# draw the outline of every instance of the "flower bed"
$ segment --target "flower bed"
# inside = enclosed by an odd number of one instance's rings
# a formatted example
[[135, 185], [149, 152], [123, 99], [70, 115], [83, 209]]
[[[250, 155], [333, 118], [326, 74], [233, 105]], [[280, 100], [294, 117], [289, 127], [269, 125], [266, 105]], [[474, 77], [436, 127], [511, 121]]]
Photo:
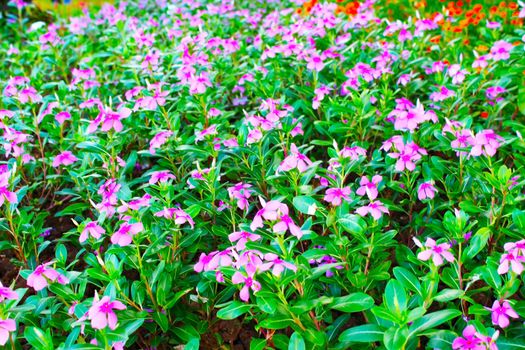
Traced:
[[525, 199], [523, 192], [525, 157], [525, 56], [524, 3], [392, 1], [256, 1], [206, 2], [173, 0], [119, 2], [47, 23], [30, 20], [32, 5], [15, 0], [0, 29], [0, 143], [0, 345], [10, 349], [171, 349], [181, 345], [186, 349], [525, 349], [524, 329]]

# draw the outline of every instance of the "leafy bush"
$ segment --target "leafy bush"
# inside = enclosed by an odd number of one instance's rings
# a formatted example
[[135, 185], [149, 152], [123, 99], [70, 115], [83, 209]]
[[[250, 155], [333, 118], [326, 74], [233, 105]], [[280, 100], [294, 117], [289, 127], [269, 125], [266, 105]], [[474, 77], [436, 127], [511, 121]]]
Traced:
[[29, 4], [16, 0], [0, 34], [1, 82], [0, 117], [2, 153], [0, 177], [0, 345], [14, 349], [146, 349], [197, 348], [302, 349], [524, 349], [525, 290], [522, 283], [525, 258], [525, 215], [522, 171], [525, 164], [525, 53], [524, 6], [520, 3], [393, 1], [338, 2], [241, 1], [215, 2], [148, 0], [110, 4], [47, 24], [28, 20]]

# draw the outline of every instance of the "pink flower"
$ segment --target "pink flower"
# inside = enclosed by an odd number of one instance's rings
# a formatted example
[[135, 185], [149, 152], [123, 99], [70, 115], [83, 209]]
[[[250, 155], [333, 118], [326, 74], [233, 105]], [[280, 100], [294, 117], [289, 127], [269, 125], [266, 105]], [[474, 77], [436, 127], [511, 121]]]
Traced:
[[374, 175], [371, 181], [369, 180], [367, 176], [362, 176], [361, 180], [360, 181], [360, 186], [356, 192], [357, 195], [363, 196], [366, 194], [370, 200], [372, 200], [376, 199], [378, 195], [378, 191], [377, 187], [380, 183], [382, 180], [382, 176], [378, 175]]
[[64, 111], [57, 113], [55, 116], [56, 121], [61, 125], [67, 120], [71, 119], [71, 117], [70, 113], [66, 111]]
[[[428, 237], [425, 243], [425, 247], [430, 249], [423, 250], [419, 253], [417, 257], [423, 261], [428, 261], [431, 257], [435, 266], [439, 266], [443, 264], [443, 257], [449, 262], [454, 262], [454, 257], [450, 251], [451, 245], [448, 243], [444, 243], [437, 245], [435, 241]], [[418, 239], [414, 237], [413, 239], [416, 245], [421, 248], [424, 248], [422, 244]]]
[[217, 252], [213, 252], [207, 255], [205, 253], [201, 253], [200, 258], [199, 256], [199, 260], [196, 265], [195, 263], [194, 270], [195, 272], [199, 273], [203, 271], [211, 271], [215, 270], [218, 266], [217, 262], [213, 259]]
[[16, 324], [15, 320], [11, 319], [4, 319], [0, 318], [0, 346], [4, 346], [10, 338], [9, 333], [9, 332], [13, 332], [16, 331]]
[[379, 220], [382, 217], [383, 213], [387, 214], [389, 213], [388, 209], [384, 206], [382, 202], [378, 201], [372, 202], [370, 202], [367, 206], [363, 206], [356, 209], [357, 214], [361, 216], [365, 216], [369, 213], [375, 220]]
[[82, 243], [87, 240], [88, 236], [90, 236], [96, 239], [100, 239], [101, 235], [105, 233], [105, 230], [96, 223], [98, 222], [90, 222], [85, 225], [85, 226], [81, 233], [81, 234], [79, 238], [79, 242]]
[[303, 234], [300, 228], [293, 221], [288, 215], [283, 215], [279, 217], [279, 221], [273, 226], [273, 232], [278, 233], [283, 233], [289, 230], [291, 234], [295, 236], [299, 239], [301, 238]]
[[8, 287], [4, 287], [0, 281], [0, 303], [4, 301], [5, 299], [14, 300], [18, 299], [18, 294], [13, 291], [9, 288]]
[[205, 136], [212, 135], [216, 135], [217, 133], [217, 125], [214, 124], [207, 128], [206, 128], [201, 131], [196, 133], [196, 139], [195, 137], [196, 142], [204, 140]]
[[142, 223], [135, 223], [131, 224], [128, 222], [123, 222], [117, 231], [113, 234], [111, 238], [111, 242], [120, 246], [127, 246], [132, 243], [132, 237], [145, 229]]
[[493, 324], [498, 326], [502, 328], [506, 328], [510, 322], [509, 317], [514, 318], [519, 318], [518, 314], [515, 311], [511, 306], [508, 301], [504, 300], [501, 304], [497, 299], [493, 304], [492, 308], [485, 308], [492, 312], [491, 316]]
[[502, 255], [498, 269], [498, 274], [506, 274], [509, 270], [509, 265], [510, 263], [511, 270], [518, 275], [522, 273], [524, 269], [523, 264], [525, 261], [525, 257], [523, 256], [517, 255], [513, 252], [509, 252]]
[[351, 191], [350, 187], [345, 187], [341, 188], [328, 188], [324, 197], [324, 200], [330, 203], [334, 207], [338, 206], [342, 204], [342, 199], [347, 200], [345, 201], [350, 201], [350, 197]]
[[0, 173], [0, 206], [2, 206], [5, 202], [6, 201], [9, 203], [14, 204], [18, 203], [18, 199], [16, 193], [9, 190], [9, 182], [8, 184], [9, 176], [10, 172], [3, 172], [5, 173]]
[[164, 208], [163, 210], [155, 213], [154, 215], [157, 217], [163, 217], [167, 219], [174, 219], [175, 224], [181, 225], [185, 223], [189, 223], [192, 228], [194, 227], [194, 222], [190, 215], [186, 213], [186, 212], [179, 208]]
[[74, 163], [79, 159], [73, 155], [70, 151], [65, 151], [55, 157], [52, 163], [52, 166], [56, 168], [62, 165], [66, 166], [70, 165]]
[[262, 264], [260, 267], [260, 271], [266, 271], [272, 269], [272, 274], [276, 276], [280, 276], [280, 275], [284, 270], [286, 268], [294, 272], [298, 271], [297, 270], [296, 266], [288, 262], [281, 260], [276, 254], [270, 253], [266, 253], [264, 257], [267, 262]]
[[151, 173], [151, 178], [150, 176], [149, 184], [155, 184], [159, 182], [161, 183], [165, 183], [169, 180], [171, 179], [175, 179], [176, 177], [168, 171], [158, 171]]
[[200, 94], [204, 94], [207, 88], [208, 87], [212, 87], [212, 83], [209, 79], [208, 73], [204, 72], [197, 76], [193, 76], [193, 74], [189, 80], [190, 85], [190, 89], [189, 91], [191, 95]]
[[286, 157], [280, 164], [279, 169], [283, 171], [289, 171], [293, 169], [298, 169], [298, 171], [302, 173], [308, 169], [308, 167], [312, 165], [312, 163], [309, 158], [307, 158], [304, 154], [300, 153], [295, 144], [292, 144], [290, 148], [291, 154]]
[[244, 276], [240, 271], [236, 271], [232, 277], [232, 284], [244, 284], [240, 292], [240, 296], [241, 300], [247, 302], [250, 296], [249, 291], [252, 290], [254, 294], [258, 292], [261, 288], [261, 284], [254, 279], [253, 276]]
[[248, 200], [250, 197], [252, 192], [250, 189], [252, 185], [240, 182], [233, 186], [228, 188], [228, 192], [230, 199], [236, 199], [238, 208], [242, 210], [247, 210], [249, 206]]
[[356, 146], [350, 147], [346, 146], [340, 151], [339, 155], [343, 158], [349, 158], [352, 160], [358, 160], [360, 156], [361, 157], [366, 157], [366, 151], [363, 147]]
[[452, 344], [452, 349], [469, 350], [486, 350], [486, 346], [484, 345], [482, 340], [478, 336], [475, 327], [470, 325], [464, 329], [462, 335], [464, 336], [456, 338]]
[[94, 298], [93, 303], [88, 312], [88, 319], [91, 320], [91, 327], [94, 329], [104, 329], [109, 326], [112, 331], [116, 328], [118, 320], [114, 310], [125, 310], [126, 306], [122, 303], [118, 301], [110, 301], [110, 296], [104, 296], [100, 301], [97, 293]]
[[105, 132], [109, 131], [113, 128], [117, 132], [122, 131], [123, 127], [121, 120], [130, 116], [132, 111], [128, 108], [124, 107], [117, 112], [115, 112], [109, 109], [105, 111], [104, 116], [102, 123], [101, 130]]
[[235, 247], [238, 251], [243, 250], [244, 250], [248, 241], [256, 241], [260, 239], [262, 237], [259, 235], [255, 234], [245, 231], [238, 231], [232, 233], [228, 235], [228, 238], [232, 243], [237, 242], [235, 246]]
[[419, 200], [429, 199], [433, 199], [437, 191], [432, 182], [424, 182], [419, 186], [418, 191], [418, 196]]
[[306, 58], [307, 62], [307, 68], [310, 70], [319, 72], [320, 71], [324, 68], [323, 58], [317, 55], [311, 55], [313, 56], [309, 56]]
[[156, 149], [160, 148], [168, 139], [170, 137], [174, 134], [170, 131], [161, 131], [154, 136], [150, 142], [150, 146], [149, 151], [152, 155], [156, 153]]
[[493, 45], [490, 51], [490, 56], [494, 61], [507, 60], [510, 58], [510, 52], [513, 48], [513, 44], [501, 40], [500, 41], [496, 41]]
[[450, 90], [444, 86], [439, 87], [439, 91], [431, 93], [429, 97], [432, 101], [437, 102], [445, 100], [451, 97], [453, 97], [457, 94], [454, 91]]
[[278, 201], [273, 200], [266, 203], [261, 199], [262, 205], [263, 203], [263, 208], [258, 211], [255, 216], [250, 226], [250, 230], [254, 231], [258, 228], [263, 227], [263, 218], [269, 221], [273, 221], [277, 220], [280, 215], [288, 215], [288, 207], [284, 204]]
[[43, 289], [51, 282], [57, 282], [64, 285], [70, 282], [66, 277], [55, 270], [55, 269], [48, 267], [53, 262], [49, 262], [38, 266], [28, 277], [27, 281], [27, 285], [34, 288], [36, 292]]
[[504, 139], [498, 135], [492, 130], [488, 129], [489, 130], [484, 130], [476, 134], [474, 141], [474, 144], [470, 153], [470, 155], [475, 156], [479, 156], [484, 153], [486, 156], [491, 157], [495, 155], [497, 150], [500, 146], [500, 141], [503, 141]]

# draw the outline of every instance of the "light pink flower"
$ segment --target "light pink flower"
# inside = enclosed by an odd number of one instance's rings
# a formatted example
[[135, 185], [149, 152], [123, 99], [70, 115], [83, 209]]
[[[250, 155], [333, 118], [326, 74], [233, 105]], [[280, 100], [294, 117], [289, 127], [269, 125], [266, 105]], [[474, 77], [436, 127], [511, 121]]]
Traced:
[[9, 190], [9, 179], [10, 173], [6, 171], [7, 172], [0, 173], [0, 206], [2, 206], [6, 201], [9, 203], [14, 204], [18, 203], [18, 199], [16, 193]]
[[328, 188], [324, 197], [324, 200], [328, 202], [333, 206], [338, 206], [342, 204], [342, 200], [350, 201], [350, 197], [351, 191], [350, 187], [345, 187], [341, 188]]
[[372, 200], [376, 199], [378, 195], [378, 191], [377, 187], [380, 183], [382, 180], [382, 176], [378, 175], [374, 175], [371, 181], [369, 180], [367, 176], [362, 176], [361, 180], [360, 181], [360, 186], [356, 192], [357, 195], [363, 196], [366, 194], [370, 200]]
[[421, 183], [421, 184], [418, 189], [418, 196], [419, 200], [429, 199], [433, 199], [437, 190], [433, 185], [434, 184], [430, 181], [431, 182], [427, 182]]
[[4, 319], [0, 318], [0, 346], [4, 346], [10, 338], [9, 333], [12, 332], [16, 331], [16, 324], [15, 320], [11, 319]]
[[278, 201], [273, 200], [268, 202], [264, 202], [261, 198], [263, 208], [258, 211], [255, 216], [250, 226], [250, 230], [254, 231], [258, 228], [263, 227], [263, 218], [269, 221], [273, 221], [277, 220], [280, 215], [288, 215], [288, 207], [284, 204]]
[[303, 233], [299, 226], [296, 225], [293, 221], [290, 216], [286, 215], [281, 215], [278, 220], [279, 220], [273, 227], [273, 232], [278, 233], [283, 233], [289, 230], [291, 234], [295, 236], [299, 239], [302, 237]]
[[61, 125], [67, 120], [71, 119], [71, 117], [70, 113], [66, 111], [64, 111], [57, 113], [55, 116], [56, 121]]
[[519, 318], [519, 316], [511, 306], [509, 302], [505, 300], [501, 303], [496, 299], [493, 304], [492, 308], [485, 308], [491, 311], [492, 323], [502, 328], [506, 328], [510, 322], [509, 317], [514, 318]]
[[173, 174], [168, 171], [157, 171], [152, 173], [151, 174], [151, 178], [150, 176], [149, 184], [155, 184], [159, 182], [162, 183], [166, 183], [168, 180], [177, 178]]
[[194, 222], [190, 215], [186, 213], [186, 212], [179, 208], [164, 208], [164, 209], [154, 214], [157, 217], [163, 217], [167, 219], [174, 219], [175, 224], [181, 225], [185, 223], [189, 223], [192, 228], [194, 227]]
[[246, 231], [238, 231], [232, 233], [228, 235], [228, 238], [232, 243], [237, 242], [235, 246], [235, 248], [239, 251], [244, 250], [248, 241], [256, 241], [262, 238], [261, 237], [260, 235], [251, 233]]
[[55, 157], [52, 163], [52, 166], [56, 168], [62, 165], [66, 166], [70, 165], [74, 163], [79, 159], [73, 155], [70, 151], [65, 151]]
[[54, 269], [48, 266], [53, 262], [49, 262], [38, 266], [28, 277], [27, 281], [27, 285], [34, 288], [36, 292], [43, 289], [48, 286], [49, 282], [57, 282], [63, 285], [69, 283], [69, 280], [63, 275], [58, 272]]
[[248, 200], [250, 197], [252, 192], [250, 189], [252, 185], [240, 182], [233, 186], [227, 188], [230, 199], [236, 199], [238, 208], [242, 210], [247, 210], [249, 206]]
[[388, 214], [389, 212], [387, 208], [385, 207], [381, 201], [373, 201], [368, 204], [368, 205], [357, 208], [356, 211], [360, 216], [365, 216], [369, 213], [375, 220], [379, 220], [382, 217], [383, 213]]
[[322, 57], [318, 55], [314, 55], [310, 56], [306, 57], [307, 64], [307, 68], [310, 70], [319, 72], [320, 71], [324, 68], [324, 63]]
[[312, 164], [309, 158], [304, 155], [305, 154], [300, 153], [295, 144], [292, 144], [290, 148], [291, 154], [286, 157], [280, 164], [279, 169], [283, 171], [289, 171], [293, 169], [297, 169], [301, 173], [307, 170]]
[[14, 300], [18, 299], [18, 294], [7, 287], [4, 287], [0, 281], [0, 303], [4, 301], [5, 299]]
[[432, 238], [427, 238], [424, 247], [418, 239], [414, 237], [413, 239], [416, 245], [421, 248], [429, 248], [420, 252], [417, 257], [423, 261], [428, 261], [431, 257], [435, 266], [439, 266], [443, 264], [443, 258], [449, 262], [454, 262], [454, 257], [450, 251], [451, 247], [450, 243], [443, 243], [438, 245]]
[[85, 226], [81, 233], [81, 234], [79, 238], [79, 242], [82, 243], [87, 240], [89, 236], [94, 237], [92, 238], [98, 239], [102, 236], [101, 235], [105, 233], [105, 230], [95, 222], [90, 222], [85, 225]]
[[161, 131], [154, 136], [150, 142], [150, 146], [149, 150], [151, 154], [155, 154], [156, 153], [156, 149], [160, 148], [168, 139], [170, 137], [174, 134], [170, 131]]
[[120, 246], [127, 246], [132, 243], [132, 237], [144, 230], [144, 227], [142, 223], [134, 223], [130, 224], [129, 222], [125, 222], [120, 225], [118, 230], [113, 234], [111, 238], [111, 242]]
[[276, 254], [270, 253], [266, 253], [264, 258], [267, 262], [263, 263], [260, 267], [260, 271], [266, 271], [272, 269], [272, 274], [276, 276], [280, 276], [280, 275], [284, 270], [286, 268], [295, 272], [297, 271], [297, 267], [295, 265], [280, 259]]
[[501, 136], [497, 135], [492, 129], [488, 129], [477, 133], [474, 139], [474, 144], [470, 153], [470, 155], [475, 156], [479, 156], [483, 154], [489, 157], [495, 156], [497, 150], [500, 146], [500, 141], [504, 140]]
[[232, 277], [232, 284], [243, 284], [243, 287], [241, 288], [240, 295], [241, 300], [247, 302], [250, 296], [249, 291], [252, 290], [254, 294], [258, 292], [261, 288], [261, 284], [255, 280], [253, 276], [246, 276], [237, 270]]
[[522, 273], [524, 269], [523, 263], [525, 263], [525, 257], [523, 256], [517, 255], [513, 252], [510, 252], [503, 254], [500, 260], [500, 264], [498, 268], [498, 274], [506, 274], [509, 270], [509, 265], [510, 263], [511, 270], [518, 275]]
[[88, 319], [91, 320], [91, 327], [94, 329], [104, 329], [108, 326], [112, 331], [116, 328], [118, 320], [114, 310], [125, 310], [126, 306], [122, 303], [118, 301], [111, 301], [109, 296], [104, 296], [100, 301], [97, 293], [94, 298], [93, 303], [88, 312]]

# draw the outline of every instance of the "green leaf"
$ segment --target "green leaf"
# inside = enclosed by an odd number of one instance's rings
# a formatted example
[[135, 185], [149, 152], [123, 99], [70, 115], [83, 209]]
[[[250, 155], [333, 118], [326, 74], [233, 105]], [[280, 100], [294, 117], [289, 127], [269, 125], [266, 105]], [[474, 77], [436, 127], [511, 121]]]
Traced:
[[53, 342], [49, 330], [49, 328], [45, 334], [40, 328], [34, 327], [27, 327], [24, 331], [24, 336], [29, 344], [33, 347], [40, 350], [54, 350]]
[[357, 215], [351, 214], [346, 214], [338, 220], [339, 224], [348, 232], [353, 234], [362, 235], [366, 228], [367, 227], [366, 222], [363, 218]]
[[265, 291], [261, 291], [256, 294], [256, 303], [260, 310], [268, 314], [273, 314], [277, 308], [278, 300], [275, 296], [275, 294], [271, 292]]
[[374, 304], [373, 298], [363, 293], [354, 293], [349, 295], [341, 297], [336, 297], [332, 303], [330, 304], [330, 308], [344, 312], [350, 313], [363, 311], [371, 308]]
[[198, 338], [192, 338], [189, 342], [188, 341], [184, 347], [184, 350], [198, 350], [200, 345], [200, 339]]
[[252, 306], [249, 304], [244, 303], [239, 301], [231, 301], [227, 306], [220, 309], [217, 313], [217, 317], [221, 319], [227, 320], [231, 320], [236, 318], [249, 311]]
[[449, 301], [454, 300], [461, 297], [465, 294], [463, 290], [457, 289], [444, 289], [438, 293], [434, 299], [435, 300], [439, 302], [445, 302]]
[[498, 347], [499, 350], [518, 350], [522, 349], [523, 350], [525, 349], [525, 340], [515, 339], [507, 339], [500, 337], [497, 341], [496, 343]]
[[264, 339], [253, 338], [250, 343], [250, 350], [264, 350], [266, 347], [267, 343], [268, 342]]
[[293, 204], [295, 208], [299, 211], [304, 214], [311, 215], [315, 215], [317, 208], [318, 208], [322, 207], [318, 201], [313, 198], [309, 196], [298, 196], [293, 199]]
[[462, 261], [464, 262], [469, 259], [473, 259], [478, 253], [482, 251], [485, 247], [491, 235], [491, 230], [487, 227], [483, 227], [476, 232], [474, 236], [470, 239], [469, 244], [464, 251], [462, 257]]
[[399, 281], [395, 280], [390, 280], [387, 285], [385, 290], [384, 297], [384, 302], [389, 310], [393, 313], [399, 315], [406, 310], [408, 301], [406, 292], [403, 286]]
[[406, 326], [400, 327], [396, 326], [387, 330], [384, 335], [384, 340], [385, 347], [389, 350], [395, 350], [404, 349], [408, 339], [408, 329]]
[[163, 332], [167, 332], [169, 328], [169, 321], [166, 315], [167, 314], [157, 311], [153, 313], [153, 318], [163, 331]]
[[339, 337], [339, 342], [354, 342], [369, 343], [383, 340], [384, 333], [379, 326], [372, 324], [368, 324], [350, 328], [341, 333]]
[[265, 319], [259, 323], [258, 328], [271, 329], [283, 329], [288, 327], [292, 324], [294, 323], [292, 319], [281, 317], [273, 316], [273, 317]]
[[440, 325], [448, 321], [461, 315], [461, 311], [452, 309], [447, 309], [428, 314], [413, 322], [409, 329], [409, 338], [420, 333], [424, 331]]
[[402, 267], [394, 267], [393, 272], [395, 277], [405, 288], [414, 292], [421, 296], [421, 285], [417, 277], [413, 273], [406, 269]]
[[294, 332], [290, 338], [290, 341], [288, 346], [288, 350], [304, 350], [306, 349], [305, 342], [303, 338], [298, 332]]

